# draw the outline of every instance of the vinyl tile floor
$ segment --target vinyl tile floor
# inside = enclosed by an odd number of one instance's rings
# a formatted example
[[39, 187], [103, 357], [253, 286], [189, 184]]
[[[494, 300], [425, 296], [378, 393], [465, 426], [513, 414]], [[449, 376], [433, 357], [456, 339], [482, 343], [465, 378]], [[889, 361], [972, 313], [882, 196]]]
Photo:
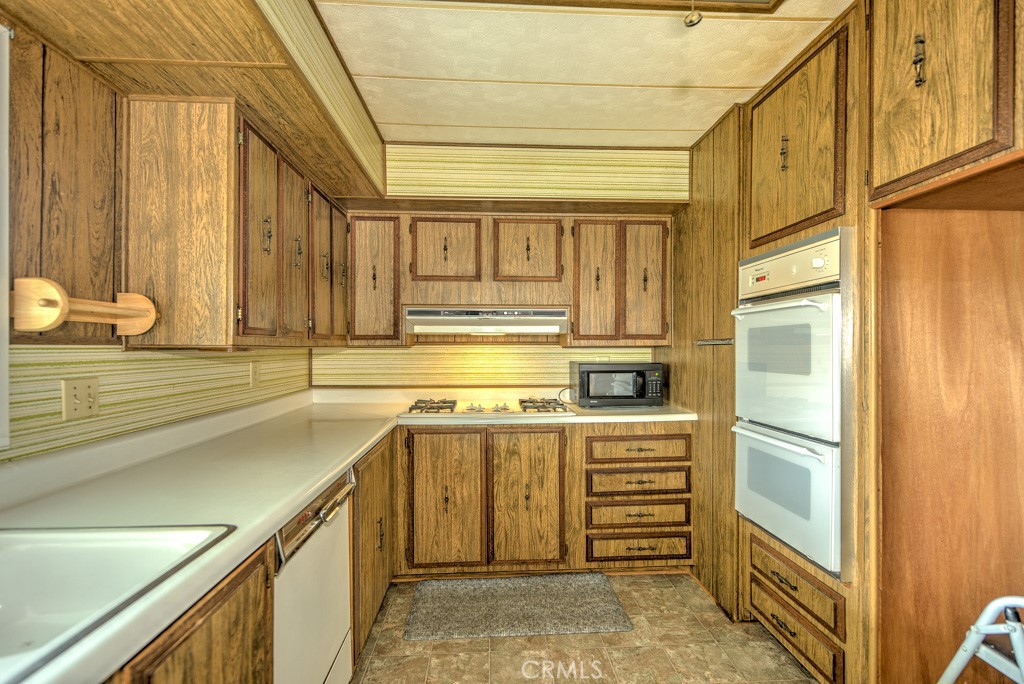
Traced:
[[352, 684], [504, 684], [516, 682], [554, 682], [583, 681], [595, 684], [718, 684], [738, 683], [810, 684], [816, 680], [762, 627], [755, 623], [732, 623], [699, 584], [686, 574], [612, 575], [610, 581], [635, 626], [632, 632], [426, 641], [406, 641], [402, 635], [415, 587], [413, 583], [392, 584], [356, 666]]

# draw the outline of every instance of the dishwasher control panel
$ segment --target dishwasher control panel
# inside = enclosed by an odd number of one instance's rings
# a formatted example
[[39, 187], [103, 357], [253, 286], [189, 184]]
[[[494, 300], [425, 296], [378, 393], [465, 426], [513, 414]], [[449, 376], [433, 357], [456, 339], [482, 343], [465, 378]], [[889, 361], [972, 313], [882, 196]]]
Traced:
[[281, 562], [285, 561], [300, 548], [313, 531], [326, 521], [329, 523], [337, 508], [354, 486], [351, 481], [350, 476], [346, 474], [337, 480], [310, 502], [294, 517], [277, 532], [277, 544]]

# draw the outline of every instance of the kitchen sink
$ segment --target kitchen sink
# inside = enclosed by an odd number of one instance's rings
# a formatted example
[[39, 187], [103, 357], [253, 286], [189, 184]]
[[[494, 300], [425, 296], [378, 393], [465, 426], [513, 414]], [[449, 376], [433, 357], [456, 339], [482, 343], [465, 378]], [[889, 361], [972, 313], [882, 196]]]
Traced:
[[198, 526], [97, 528], [0, 529], [0, 683], [20, 680], [97, 628], [234, 531], [233, 525]]

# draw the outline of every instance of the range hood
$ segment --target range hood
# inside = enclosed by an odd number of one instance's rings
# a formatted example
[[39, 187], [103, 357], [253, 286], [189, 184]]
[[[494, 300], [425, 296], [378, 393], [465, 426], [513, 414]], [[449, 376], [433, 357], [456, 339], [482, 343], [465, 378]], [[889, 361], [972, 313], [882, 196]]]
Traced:
[[468, 308], [410, 308], [406, 310], [406, 333], [421, 335], [438, 334], [449, 335], [555, 335], [568, 333], [568, 309]]

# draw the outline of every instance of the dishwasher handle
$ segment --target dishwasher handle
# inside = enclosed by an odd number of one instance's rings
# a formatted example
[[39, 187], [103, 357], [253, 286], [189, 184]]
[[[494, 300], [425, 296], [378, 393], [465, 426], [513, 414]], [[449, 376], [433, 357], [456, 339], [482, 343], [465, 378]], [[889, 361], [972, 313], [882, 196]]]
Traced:
[[355, 488], [354, 482], [350, 482], [334, 497], [321, 508], [317, 515], [320, 525], [329, 526], [340, 511], [341, 506]]

